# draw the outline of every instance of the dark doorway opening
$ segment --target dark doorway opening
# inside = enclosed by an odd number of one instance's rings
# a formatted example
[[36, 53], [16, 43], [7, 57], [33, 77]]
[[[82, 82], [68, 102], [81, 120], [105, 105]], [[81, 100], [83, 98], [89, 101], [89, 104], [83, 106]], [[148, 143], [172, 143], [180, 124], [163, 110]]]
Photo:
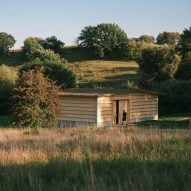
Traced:
[[116, 100], [116, 124], [119, 124], [119, 100]]

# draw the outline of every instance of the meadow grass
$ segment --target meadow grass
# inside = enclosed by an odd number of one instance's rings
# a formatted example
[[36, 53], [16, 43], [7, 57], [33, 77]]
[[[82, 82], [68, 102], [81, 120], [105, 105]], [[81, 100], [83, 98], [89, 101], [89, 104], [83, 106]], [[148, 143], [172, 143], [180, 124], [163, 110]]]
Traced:
[[191, 186], [191, 135], [188, 129], [166, 129], [150, 128], [144, 129], [133, 126], [126, 128], [99, 128], [87, 127], [51, 129], [40, 129], [36, 132], [23, 129], [18, 129], [6, 128], [0, 129], [0, 190], [63, 190], [160, 190], [190, 190]]
[[129, 81], [136, 81], [138, 78], [138, 70], [139, 68], [137, 63], [133, 61], [116, 61], [93, 60], [89, 61], [76, 62], [69, 64], [69, 65], [71, 69], [77, 76], [78, 81], [78, 85], [81, 87], [112, 87], [114, 88], [127, 87], [128, 80]]
[[16, 67], [23, 64], [24, 63], [24, 59], [22, 53], [20, 49], [12, 51], [11, 50], [9, 54], [1, 55], [0, 56], [0, 64], [2, 64], [13, 67]]

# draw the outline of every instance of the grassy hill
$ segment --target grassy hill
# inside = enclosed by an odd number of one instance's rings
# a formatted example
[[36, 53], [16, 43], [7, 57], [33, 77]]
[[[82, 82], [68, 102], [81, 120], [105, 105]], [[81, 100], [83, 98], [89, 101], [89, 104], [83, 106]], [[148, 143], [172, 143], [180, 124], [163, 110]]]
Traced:
[[110, 86], [117, 88], [125, 87], [126, 86], [128, 81], [133, 81], [137, 80], [138, 76], [137, 73], [138, 69], [138, 65], [136, 62], [130, 61], [132, 62], [112, 61], [94, 60], [92, 61], [84, 61], [72, 63], [69, 64], [72, 71], [76, 74], [79, 81], [79, 86], [82, 87], [112, 87]]
[[0, 65], [4, 64], [5, 65], [9, 66], [14, 67], [21, 65], [24, 63], [23, 56], [21, 50], [14, 50], [16, 51], [12, 51], [7, 55], [0, 55]]
[[[129, 62], [127, 61], [96, 60], [92, 55], [92, 53], [85, 49], [81, 49], [76, 47], [66, 47], [64, 50], [63, 57], [67, 59], [69, 63], [69, 66], [76, 75], [78, 80], [78, 87], [110, 87], [119, 88], [127, 86], [128, 81], [136, 81], [138, 77], [137, 73], [138, 71], [138, 65], [136, 62], [132, 61]], [[19, 49], [11, 52], [7, 55], [0, 56], [0, 65], [4, 64], [14, 69], [16, 69], [24, 63], [22, 53]]]

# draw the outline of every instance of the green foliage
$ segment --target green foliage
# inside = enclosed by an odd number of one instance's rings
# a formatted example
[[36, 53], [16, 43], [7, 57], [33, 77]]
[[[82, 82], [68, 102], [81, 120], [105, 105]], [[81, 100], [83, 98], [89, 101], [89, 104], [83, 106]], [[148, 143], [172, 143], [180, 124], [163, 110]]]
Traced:
[[4, 115], [10, 112], [10, 108], [12, 103], [11, 99], [13, 87], [14, 87], [17, 76], [16, 72], [15, 71], [10, 69], [8, 66], [3, 65], [1, 66], [0, 67], [0, 115]]
[[176, 71], [180, 62], [180, 60], [179, 56], [175, 54], [175, 50], [172, 48], [167, 47], [169, 46], [154, 46], [156, 47], [144, 49], [142, 52], [142, 59], [140, 63], [140, 69], [142, 73], [146, 76], [147, 80], [151, 81], [158, 82], [168, 79], [173, 78]]
[[84, 28], [81, 32], [79, 37], [78, 38], [78, 42], [81, 47], [86, 47], [92, 49], [96, 55], [100, 58], [113, 58], [122, 59], [127, 58], [129, 49], [128, 40], [126, 33], [117, 25], [116, 24], [112, 24], [102, 23], [104, 24], [99, 24], [96, 26], [88, 26]]
[[185, 61], [187, 60], [191, 60], [191, 26], [189, 29], [185, 29], [181, 35], [180, 36], [180, 41], [179, 41], [177, 49], [179, 50], [183, 60]]
[[179, 41], [180, 37], [180, 34], [177, 32], [162, 32], [161, 34], [160, 32], [156, 39], [156, 43], [160, 45], [162, 44], [166, 44], [175, 46]]
[[0, 116], [0, 128], [5, 128], [9, 126], [10, 124], [11, 126], [11, 124], [14, 119], [12, 115], [2, 115], [4, 116]]
[[57, 95], [59, 91], [59, 87], [55, 86], [53, 82], [44, 76], [42, 72], [43, 68], [36, 70], [32, 70], [25, 72], [23, 71], [21, 76], [20, 77], [17, 82], [17, 86], [14, 90], [14, 98], [15, 104], [13, 110], [14, 108], [14, 113], [17, 119], [16, 124], [21, 127], [37, 128], [38, 127], [48, 127], [53, 125], [54, 120], [56, 117], [56, 111], [58, 104], [58, 99]]
[[40, 52], [43, 52], [44, 50], [43, 46], [41, 44], [42, 39], [37, 37], [31, 37], [27, 38], [24, 42], [24, 45], [22, 49], [23, 49], [23, 53], [26, 61], [30, 61], [35, 59], [38, 58]]
[[52, 42], [54, 39], [57, 43], [57, 39], [55, 37], [47, 38], [45, 42], [41, 39], [37, 38], [33, 38], [29, 37], [31, 38], [26, 39], [24, 43], [23, 51], [28, 62], [20, 68], [20, 72], [21, 74], [23, 70], [27, 71], [31, 69], [35, 69], [39, 68], [44, 67], [44, 75], [53, 81], [58, 85], [60, 85], [64, 87], [74, 87], [76, 82], [76, 80], [74, 74], [67, 67], [66, 62], [67, 61], [62, 58], [61, 58], [59, 54], [55, 54], [53, 50], [46, 49], [41, 45], [48, 45], [48, 42]]
[[191, 80], [191, 60], [185, 60], [187, 61], [182, 61], [181, 64], [180, 64], [175, 76], [177, 80], [178, 79], [187, 80]]
[[184, 81], [172, 80], [168, 80], [156, 85], [152, 88], [160, 92], [164, 93], [164, 95], [159, 95], [159, 108], [161, 113], [191, 113], [191, 89], [191, 81]]
[[14, 45], [16, 41], [12, 35], [10, 34], [4, 33], [6, 32], [1, 32], [0, 35], [0, 54], [3, 54], [8, 52], [10, 48], [12, 48]]
[[46, 74], [44, 75], [53, 81], [58, 85], [63, 87], [64, 88], [68, 88], [75, 87], [76, 82], [76, 78], [74, 74], [72, 72], [67, 66], [66, 64], [60, 63], [53, 61], [42, 62], [38, 60], [32, 61], [34, 62], [24, 64], [19, 71], [21, 75], [23, 71], [28, 71], [32, 69], [38, 69], [42, 67], [44, 68], [44, 69], [43, 73]]
[[[42, 62], [51, 61], [60, 62], [61, 57], [57, 54], [55, 54], [53, 50], [45, 49], [44, 48], [42, 45], [44, 42], [43, 40], [37, 37], [29, 37], [24, 41], [24, 45], [23, 50], [24, 56], [26, 61], [32, 61], [36, 59], [38, 59], [42, 61]], [[64, 59], [63, 60], [64, 62]]]
[[139, 37], [138, 40], [142, 42], [149, 43], [154, 43], [155, 38], [153, 36], [147, 35], [143, 35]]
[[50, 36], [52, 37], [47, 37], [44, 41], [43, 39], [41, 43], [44, 48], [47, 49], [53, 50], [54, 52], [60, 54], [60, 56], [63, 52], [63, 50], [65, 43], [60, 40], [57, 39], [56, 36]]
[[141, 60], [142, 52], [144, 49], [149, 48], [153, 48], [154, 46], [155, 45], [147, 40], [149, 42], [145, 42], [146, 40], [145, 38], [145, 41], [143, 37], [143, 40], [141, 40], [138, 38], [139, 39], [135, 38], [133, 38], [129, 40], [129, 48], [130, 46], [129, 53], [129, 58], [133, 60], [135, 60], [139, 62]]

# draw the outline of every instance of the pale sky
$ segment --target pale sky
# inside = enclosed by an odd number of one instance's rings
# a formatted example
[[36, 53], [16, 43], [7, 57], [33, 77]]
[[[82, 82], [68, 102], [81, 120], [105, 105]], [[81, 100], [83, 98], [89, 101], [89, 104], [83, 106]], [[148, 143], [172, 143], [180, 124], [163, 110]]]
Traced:
[[23, 41], [30, 36], [35, 36], [43, 38], [54, 35], [59, 39], [66, 43], [66, 45], [73, 45], [76, 39], [79, 35], [82, 29], [86, 26], [92, 25], [93, 26], [102, 23], [116, 23], [126, 32], [128, 37], [138, 37], [142, 35], [152, 35], [155, 37], [161, 32], [165, 31], [170, 32], [182, 32], [185, 28], [189, 28], [191, 25], [191, 0], [0, 0], [0, 19], [1, 27], [0, 32], [6, 32], [13, 35], [17, 42], [14, 48], [18, 48], [23, 45]]

